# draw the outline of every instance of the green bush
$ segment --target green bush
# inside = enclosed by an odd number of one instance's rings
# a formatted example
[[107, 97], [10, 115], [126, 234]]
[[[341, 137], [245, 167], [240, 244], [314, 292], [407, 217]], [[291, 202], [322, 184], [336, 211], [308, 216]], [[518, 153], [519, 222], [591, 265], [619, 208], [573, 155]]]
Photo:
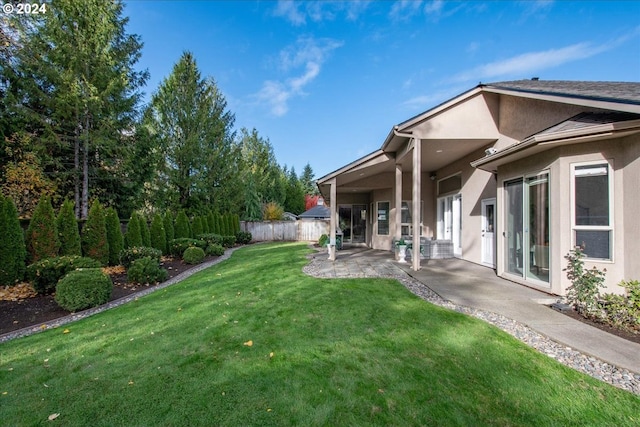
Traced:
[[192, 237], [191, 233], [191, 229], [190, 225], [189, 220], [184, 210], [180, 210], [176, 218], [175, 222], [174, 231], [174, 235], [176, 239], [181, 238], [190, 238]]
[[598, 303], [599, 289], [604, 286], [605, 272], [601, 271], [594, 267], [589, 270], [585, 270], [583, 259], [584, 255], [581, 249], [579, 247], [569, 252], [565, 257], [568, 261], [568, 267], [563, 270], [567, 272], [567, 278], [572, 282], [571, 286], [567, 288], [567, 293], [566, 297], [570, 304], [574, 305], [577, 311], [584, 316], [591, 316], [596, 314], [598, 307]]
[[55, 288], [58, 281], [70, 272], [80, 268], [99, 268], [101, 265], [99, 261], [87, 257], [73, 256], [58, 257], [43, 259], [27, 267], [27, 278], [32, 284], [36, 292], [40, 294], [46, 294], [52, 292]]
[[176, 238], [169, 243], [169, 250], [171, 255], [177, 256], [181, 257], [186, 249], [190, 247], [195, 247], [206, 248], [207, 243], [201, 240], [194, 239], [188, 238]]
[[56, 291], [55, 300], [59, 306], [68, 311], [73, 312], [101, 305], [109, 301], [112, 292], [113, 286], [111, 279], [98, 268], [76, 270], [69, 273], [59, 281], [56, 287]]
[[80, 236], [77, 219], [76, 219], [74, 211], [74, 202], [69, 200], [65, 200], [60, 209], [56, 221], [60, 245], [59, 254], [61, 256], [71, 255], [78, 256], [82, 256], [81, 249]]
[[329, 236], [326, 234], [322, 234], [319, 239], [318, 241], [318, 245], [322, 247], [326, 246], [329, 242]]
[[112, 206], [105, 211], [105, 222], [107, 235], [107, 239], [109, 244], [109, 265], [114, 266], [119, 264], [119, 257], [121, 252], [124, 248], [124, 240], [120, 226], [120, 220], [116, 210]]
[[29, 262], [36, 262], [41, 259], [55, 257], [58, 255], [59, 245], [55, 214], [49, 197], [42, 197], [39, 201], [35, 209], [27, 230], [26, 239], [26, 246], [29, 257]]
[[140, 222], [139, 222], [137, 213], [133, 212], [127, 224], [127, 228], [125, 234], [125, 247], [129, 248], [134, 247], [139, 247], [144, 246], [143, 243], [140, 227]]
[[173, 215], [170, 210], [169, 212], [168, 209], [163, 217], [163, 223], [165, 231], [166, 240], [167, 246], [167, 253], [168, 251], [168, 243], [175, 238], [174, 233], [174, 222]]
[[127, 271], [127, 275], [128, 281], [132, 283], [149, 284], [165, 281], [168, 277], [168, 272], [164, 269], [160, 267], [158, 262], [156, 259], [148, 257], [145, 257], [134, 260]]
[[203, 249], [199, 247], [189, 247], [183, 253], [182, 257], [185, 263], [190, 264], [198, 264], [202, 262], [205, 256], [205, 253]]
[[151, 241], [150, 232], [149, 228], [148, 223], [145, 217], [141, 215], [138, 215], [138, 218], [140, 230], [142, 241], [143, 246], [151, 247]]
[[217, 244], [209, 244], [206, 249], [206, 254], [212, 256], [221, 256], [224, 254], [225, 250], [221, 245]]
[[636, 280], [630, 281], [623, 281], [619, 284], [626, 289], [626, 295], [604, 294], [599, 303], [601, 319], [607, 323], [619, 328], [632, 331], [637, 330], [640, 326], [640, 282]]
[[234, 236], [228, 235], [224, 235], [226, 236], [222, 236], [222, 245], [223, 247], [230, 248], [234, 246], [236, 242], [236, 237]]
[[23, 231], [20, 225], [17, 210], [12, 200], [4, 197], [0, 193], [0, 285], [13, 285], [21, 281], [24, 276], [27, 254]]
[[240, 244], [249, 244], [252, 240], [252, 234], [249, 232], [242, 231], [238, 231], [236, 234], [236, 242]]
[[163, 254], [167, 254], [167, 245], [166, 234], [162, 217], [157, 213], [152, 220], [151, 229], [151, 247], [153, 247], [160, 250]]
[[202, 220], [201, 217], [197, 216], [193, 218], [192, 225], [192, 235], [195, 236], [199, 235], [204, 233], [203, 228]]
[[120, 253], [120, 262], [125, 268], [129, 268], [134, 261], [141, 258], [148, 257], [154, 259], [158, 263], [160, 262], [162, 254], [160, 250], [155, 248], [141, 246], [137, 247], [128, 248], [124, 250]]
[[99, 201], [95, 200], [91, 205], [86, 222], [82, 230], [81, 237], [82, 248], [84, 256], [92, 258], [99, 261], [104, 266], [109, 264], [109, 246], [107, 238], [106, 224], [104, 210]]
[[222, 236], [217, 234], [209, 233], [205, 234], [201, 234], [197, 236], [197, 239], [206, 242], [207, 245], [215, 244], [222, 245]]

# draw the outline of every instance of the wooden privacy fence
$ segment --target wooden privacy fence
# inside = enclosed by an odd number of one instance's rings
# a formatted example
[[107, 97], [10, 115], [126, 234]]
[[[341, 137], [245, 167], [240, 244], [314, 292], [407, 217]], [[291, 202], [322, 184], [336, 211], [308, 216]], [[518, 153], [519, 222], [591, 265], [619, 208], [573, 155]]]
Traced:
[[241, 221], [241, 230], [252, 233], [252, 241], [317, 241], [323, 233], [329, 235], [329, 220], [298, 220], [294, 221], [267, 221], [255, 222]]

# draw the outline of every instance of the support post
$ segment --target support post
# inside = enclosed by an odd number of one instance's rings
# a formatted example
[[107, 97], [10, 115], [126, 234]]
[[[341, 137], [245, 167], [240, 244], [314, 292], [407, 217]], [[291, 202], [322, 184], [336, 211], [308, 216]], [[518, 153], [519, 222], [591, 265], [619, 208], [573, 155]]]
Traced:
[[329, 260], [335, 261], [336, 257], [336, 237], [337, 215], [337, 198], [336, 179], [334, 178], [330, 183], [330, 237], [329, 256]]
[[[401, 220], [402, 210], [401, 212], [402, 202], [402, 165], [396, 162], [395, 169], [395, 192], [394, 196], [395, 211], [394, 222], [393, 235], [396, 242], [400, 239], [402, 235]], [[392, 246], [392, 252], [394, 252], [394, 257], [396, 248]]]
[[412, 238], [413, 242], [412, 255], [412, 269], [416, 271], [420, 270], [421, 266], [420, 252], [421, 234], [420, 214], [421, 202], [421, 139], [414, 137], [413, 160], [412, 183]]

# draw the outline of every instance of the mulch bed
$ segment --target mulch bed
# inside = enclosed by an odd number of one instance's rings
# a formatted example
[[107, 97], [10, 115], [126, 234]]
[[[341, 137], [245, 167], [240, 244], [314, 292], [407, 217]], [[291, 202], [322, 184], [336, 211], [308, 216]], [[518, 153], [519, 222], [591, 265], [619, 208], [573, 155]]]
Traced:
[[[0, 301], [0, 335], [28, 327], [42, 325], [70, 314], [69, 312], [59, 307], [55, 301], [53, 295], [37, 295], [37, 296], [15, 301]], [[110, 302], [142, 291], [159, 284], [147, 285], [132, 284], [127, 282], [126, 273], [110, 275], [114, 285]], [[199, 266], [186, 264], [180, 259], [170, 259], [162, 261], [162, 267], [167, 269], [169, 275], [168, 280], [188, 270]], [[203, 262], [215, 260], [216, 256], [207, 256]]]
[[589, 319], [584, 317], [574, 310], [569, 310], [567, 311], [560, 311], [560, 313], [564, 314], [572, 318], [602, 330], [609, 333], [633, 342], [640, 344], [640, 333], [636, 333], [630, 332], [613, 327], [606, 324]]

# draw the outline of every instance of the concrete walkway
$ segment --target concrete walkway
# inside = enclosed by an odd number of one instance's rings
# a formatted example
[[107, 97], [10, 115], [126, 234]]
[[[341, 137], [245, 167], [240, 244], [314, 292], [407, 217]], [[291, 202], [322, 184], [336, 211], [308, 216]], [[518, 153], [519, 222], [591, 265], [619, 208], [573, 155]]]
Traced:
[[[458, 306], [468, 307], [499, 314], [523, 324], [558, 343], [572, 348], [584, 354], [592, 356], [610, 364], [640, 374], [640, 345], [618, 337], [571, 318], [546, 306], [556, 301], [556, 297], [497, 277], [492, 269], [458, 259], [438, 260], [424, 260], [420, 272], [412, 271], [409, 263], [401, 264], [393, 260], [390, 252], [359, 248], [350, 248], [337, 253], [336, 262], [321, 262], [319, 268], [324, 270], [324, 277], [371, 277], [391, 275], [399, 269], [425, 285], [441, 297]], [[326, 254], [318, 254], [317, 257], [326, 257]]]

